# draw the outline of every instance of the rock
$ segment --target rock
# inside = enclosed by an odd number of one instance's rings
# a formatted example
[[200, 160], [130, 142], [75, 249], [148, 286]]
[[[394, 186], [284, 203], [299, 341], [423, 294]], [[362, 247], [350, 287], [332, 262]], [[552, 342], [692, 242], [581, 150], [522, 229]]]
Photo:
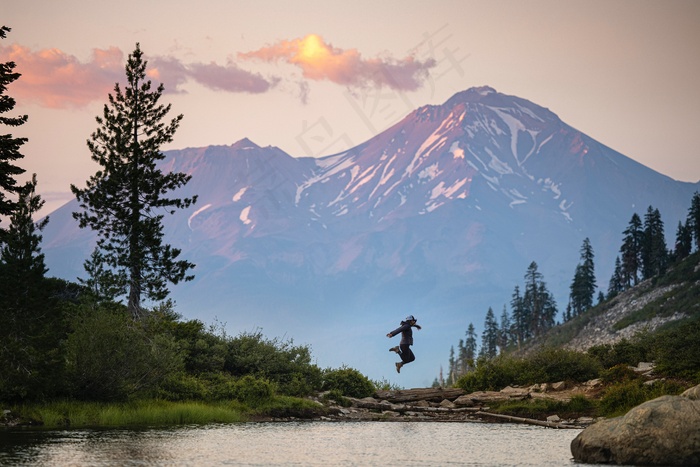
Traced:
[[473, 407], [475, 406], [475, 402], [473, 401], [469, 395], [462, 395], [453, 401], [456, 406], [463, 407]]
[[447, 399], [445, 399], [440, 403], [440, 407], [449, 408], [455, 408], [456, 406], [453, 402]]
[[589, 388], [593, 388], [598, 387], [602, 385], [602, 379], [598, 378], [592, 380], [590, 380], [583, 384]]
[[524, 388], [515, 388], [508, 386], [499, 391], [503, 394], [507, 395], [511, 399], [519, 399], [517, 400], [529, 398], [529, 390]]
[[551, 386], [551, 390], [556, 391], [560, 391], [568, 388], [568, 384], [564, 381], [559, 381], [561, 382], [552, 383]]
[[700, 385], [699, 385], [684, 391], [680, 396], [685, 397], [691, 400], [700, 400]]
[[479, 391], [471, 393], [463, 397], [469, 397], [473, 402], [478, 404], [482, 404], [501, 401], [505, 401], [510, 400], [509, 396], [499, 391]]
[[639, 362], [636, 368], [632, 368], [634, 369], [634, 371], [642, 373], [652, 370], [653, 370], [654, 366], [654, 364], [650, 362]]
[[571, 451], [575, 461], [586, 463], [607, 463], [641, 465], [700, 465], [700, 401], [680, 396], [663, 396], [637, 406], [623, 416], [600, 421], [588, 427], [571, 442]]
[[559, 416], [555, 414], [555, 415], [548, 416], [547, 419], [548, 422], [557, 423], [561, 421], [560, 417]]

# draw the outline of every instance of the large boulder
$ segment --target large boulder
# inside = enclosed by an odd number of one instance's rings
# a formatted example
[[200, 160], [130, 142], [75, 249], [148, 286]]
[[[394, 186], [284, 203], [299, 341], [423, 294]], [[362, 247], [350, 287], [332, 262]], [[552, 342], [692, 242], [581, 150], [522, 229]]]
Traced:
[[[645, 465], [700, 465], [700, 401], [681, 396], [663, 396], [637, 406], [623, 416], [601, 421], [590, 426], [578, 435], [571, 443], [571, 449], [574, 459], [579, 462], [590, 463]], [[698, 389], [690, 393], [697, 394]]]

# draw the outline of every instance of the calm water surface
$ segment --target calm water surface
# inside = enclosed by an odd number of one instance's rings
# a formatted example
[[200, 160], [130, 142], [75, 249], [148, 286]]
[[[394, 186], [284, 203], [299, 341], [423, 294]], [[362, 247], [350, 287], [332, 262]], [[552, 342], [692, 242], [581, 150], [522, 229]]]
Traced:
[[0, 465], [35, 466], [279, 466], [435, 466], [458, 465], [493, 466], [580, 466], [572, 461], [569, 445], [581, 430], [560, 430], [511, 424], [405, 422], [300, 422], [296, 423], [249, 423], [160, 429], [112, 430], [0, 431]]

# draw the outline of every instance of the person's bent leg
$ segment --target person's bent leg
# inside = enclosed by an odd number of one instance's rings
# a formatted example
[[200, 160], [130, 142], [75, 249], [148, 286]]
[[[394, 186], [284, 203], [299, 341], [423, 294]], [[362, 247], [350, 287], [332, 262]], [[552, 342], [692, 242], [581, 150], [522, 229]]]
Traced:
[[400, 344], [400, 356], [404, 365], [411, 362], [415, 360], [415, 356], [411, 350], [409, 345], [402, 344], [401, 346]]

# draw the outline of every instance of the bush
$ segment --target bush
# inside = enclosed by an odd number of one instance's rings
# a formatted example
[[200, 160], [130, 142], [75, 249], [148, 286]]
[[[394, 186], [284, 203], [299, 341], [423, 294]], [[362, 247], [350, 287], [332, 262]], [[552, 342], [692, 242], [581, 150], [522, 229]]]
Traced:
[[590, 356], [594, 358], [601, 364], [603, 368], [610, 368], [621, 364], [635, 366], [640, 362], [648, 361], [652, 360], [651, 355], [650, 337], [645, 334], [640, 334], [632, 341], [623, 339], [614, 344], [604, 344], [591, 347], [587, 352]]
[[700, 383], [700, 319], [696, 318], [672, 329], [661, 332], [656, 336], [655, 343], [657, 371], [665, 375], [689, 379], [697, 383]]
[[563, 381], [570, 381], [581, 382], [598, 377], [600, 365], [593, 358], [582, 353], [563, 349], [545, 348], [525, 358], [516, 358], [502, 355], [492, 359], [478, 359], [475, 370], [460, 377], [454, 386], [464, 389], [466, 392], [499, 390], [509, 385], [525, 385]]
[[600, 411], [601, 415], [608, 417], [623, 415], [631, 409], [641, 404], [646, 401], [665, 395], [676, 395], [681, 393], [685, 388], [685, 386], [676, 382], [658, 381], [653, 384], [646, 384], [640, 379], [634, 379], [615, 384], [611, 386], [606, 390], [599, 402]]
[[155, 390], [163, 380], [182, 369], [183, 363], [179, 347], [172, 337], [161, 334], [149, 337], [141, 323], [134, 322], [124, 308], [113, 304], [110, 308], [86, 306], [79, 310], [73, 321], [73, 330], [66, 342], [66, 369], [72, 395], [82, 400], [124, 400], [132, 396], [143, 395]]
[[354, 369], [346, 367], [341, 368], [333, 370], [329, 369], [324, 372], [322, 389], [331, 391], [335, 390], [339, 391], [342, 395], [358, 398], [370, 397], [376, 390], [372, 382], [358, 371]]
[[298, 396], [307, 395], [321, 387], [322, 381], [322, 372], [317, 366], [311, 363], [311, 354], [309, 348], [305, 346], [295, 346], [292, 341], [283, 342], [276, 339], [267, 339], [258, 333], [244, 333], [227, 341], [228, 350], [224, 369], [236, 376], [252, 375], [275, 383], [280, 394]]
[[506, 356], [499, 356], [493, 359], [488, 359], [480, 358], [477, 362], [474, 370], [463, 375], [456, 381], [455, 386], [463, 389], [467, 392], [499, 390], [511, 384], [517, 384], [523, 371], [524, 366], [522, 360]]
[[608, 384], [638, 380], [642, 377], [626, 364], [619, 364], [601, 372], [601, 378], [603, 382]]
[[526, 380], [519, 381], [520, 384], [549, 383], [561, 381], [566, 381], [583, 382], [592, 379], [597, 378], [600, 372], [601, 368], [600, 364], [592, 357], [584, 353], [564, 349], [544, 348], [533, 355], [526, 360], [526, 366], [529, 370], [527, 374], [523, 375]]
[[252, 407], [256, 407], [267, 402], [271, 401], [274, 395], [274, 389], [271, 383], [267, 381], [255, 378], [249, 375], [238, 380], [235, 385], [235, 398], [245, 404]]

